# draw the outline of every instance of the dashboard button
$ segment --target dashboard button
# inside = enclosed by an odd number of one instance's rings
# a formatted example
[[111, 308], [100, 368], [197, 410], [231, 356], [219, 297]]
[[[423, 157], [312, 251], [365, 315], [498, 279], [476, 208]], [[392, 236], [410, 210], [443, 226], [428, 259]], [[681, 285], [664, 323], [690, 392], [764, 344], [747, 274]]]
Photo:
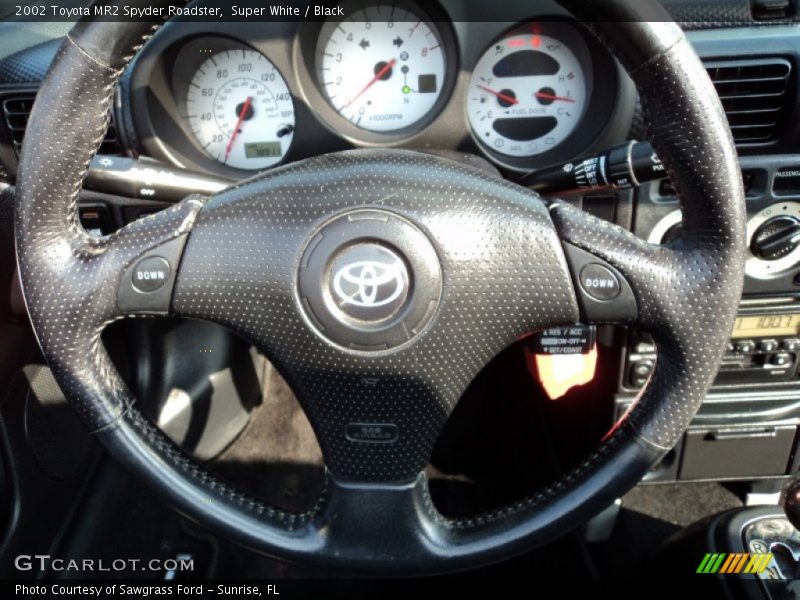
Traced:
[[782, 342], [781, 347], [783, 351], [790, 352], [796, 352], [800, 350], [800, 339], [787, 339]]
[[638, 377], [645, 377], [649, 376], [652, 371], [653, 367], [653, 363], [648, 361], [643, 361], [635, 364], [632, 370], [634, 375]]
[[760, 351], [768, 353], [775, 352], [778, 348], [778, 342], [775, 340], [761, 340], [758, 347]]
[[736, 351], [742, 353], [752, 353], [755, 349], [755, 345], [753, 341], [747, 340], [743, 340], [736, 343]]
[[790, 365], [793, 361], [793, 355], [786, 353], [779, 353], [772, 356], [770, 360], [770, 365], [778, 367], [782, 367]]
[[603, 301], [609, 301], [620, 295], [620, 283], [616, 276], [611, 270], [604, 266], [599, 264], [588, 264], [581, 269], [579, 280], [582, 288], [585, 293], [596, 300]]

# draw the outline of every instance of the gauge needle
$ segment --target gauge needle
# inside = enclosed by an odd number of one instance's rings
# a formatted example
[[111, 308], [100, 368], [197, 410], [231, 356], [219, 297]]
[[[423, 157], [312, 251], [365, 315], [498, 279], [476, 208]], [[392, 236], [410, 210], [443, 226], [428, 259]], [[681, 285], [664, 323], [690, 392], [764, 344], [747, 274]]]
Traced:
[[229, 141], [226, 147], [224, 163], [226, 163], [232, 150], [235, 141], [240, 131], [245, 118], [250, 108], [252, 101], [252, 97], [248, 96], [245, 101], [239, 114], [237, 122]]
[[515, 105], [519, 103], [517, 99], [482, 85], [478, 84], [476, 86], [485, 91], [494, 95], [499, 99], [512, 105]]
[[360, 97], [390, 70], [394, 67], [396, 63], [396, 59], [392, 59], [382, 67], [360, 92], [346, 104], [344, 108], [348, 107]]
[[573, 103], [575, 102], [575, 99], [566, 96], [562, 96], [554, 95], [542, 92], [538, 92], [534, 94], [536, 98], [545, 100], [558, 101], [563, 101]]

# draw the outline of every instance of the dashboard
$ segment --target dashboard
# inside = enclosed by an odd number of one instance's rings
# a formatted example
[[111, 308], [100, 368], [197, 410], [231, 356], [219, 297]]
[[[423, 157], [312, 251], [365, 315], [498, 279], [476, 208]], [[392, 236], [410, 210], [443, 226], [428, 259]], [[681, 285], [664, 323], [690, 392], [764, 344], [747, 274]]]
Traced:
[[344, 6], [344, 15], [316, 23], [227, 23], [171, 22], [144, 48], [122, 83], [121, 109], [129, 115], [128, 142], [141, 153], [180, 167], [236, 179], [305, 157], [351, 148], [383, 146], [404, 147], [433, 152], [483, 155], [510, 178], [626, 140], [637, 100], [631, 83], [610, 54], [585, 28], [546, 3], [538, 3], [539, 14], [531, 14], [530, 4], [516, 1], [507, 12], [519, 20], [495, 23], [483, 2], [464, 14], [466, 3], [444, 1], [440, 4], [376, 0]]

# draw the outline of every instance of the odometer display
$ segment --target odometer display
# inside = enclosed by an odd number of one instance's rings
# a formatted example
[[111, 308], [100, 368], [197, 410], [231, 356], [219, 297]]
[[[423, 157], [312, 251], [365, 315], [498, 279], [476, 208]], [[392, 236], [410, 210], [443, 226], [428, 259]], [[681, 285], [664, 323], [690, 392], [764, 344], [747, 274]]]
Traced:
[[267, 168], [280, 162], [291, 147], [295, 124], [293, 101], [285, 81], [273, 64], [264, 56], [254, 50], [243, 48], [223, 51], [210, 56], [198, 69], [189, 85], [186, 100], [186, 108], [188, 124], [198, 143], [206, 153], [221, 163], [235, 168], [251, 170]]
[[280, 142], [258, 142], [256, 143], [249, 143], [245, 144], [245, 156], [248, 158], [279, 157], [283, 156], [283, 150]]

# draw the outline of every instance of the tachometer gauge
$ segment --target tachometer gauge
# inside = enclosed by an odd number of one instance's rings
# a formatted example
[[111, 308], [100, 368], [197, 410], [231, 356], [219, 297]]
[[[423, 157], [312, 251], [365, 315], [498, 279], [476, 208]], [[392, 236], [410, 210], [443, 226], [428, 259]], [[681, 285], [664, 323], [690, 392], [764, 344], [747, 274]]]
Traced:
[[478, 61], [471, 78], [467, 100], [468, 117], [474, 136], [484, 145], [496, 153], [512, 157], [532, 157], [554, 149], [574, 131], [582, 116], [587, 102], [587, 84], [580, 62], [570, 48], [564, 43], [551, 37], [534, 33], [514, 33], [491, 46]]
[[244, 48], [223, 51], [209, 57], [198, 69], [189, 85], [186, 100], [187, 119], [191, 130], [204, 151], [219, 162], [232, 167], [249, 170], [267, 168], [280, 162], [291, 146], [295, 124], [293, 101], [285, 81], [275, 67], [265, 56], [254, 50]]
[[367, 7], [352, 14], [343, 21], [326, 23], [320, 32], [316, 58], [317, 77], [325, 98], [340, 115], [358, 128], [374, 132], [392, 132], [406, 128], [418, 122], [428, 115], [440, 97], [445, 80], [446, 61], [441, 36], [434, 24], [425, 20], [412, 10], [389, 4]]

